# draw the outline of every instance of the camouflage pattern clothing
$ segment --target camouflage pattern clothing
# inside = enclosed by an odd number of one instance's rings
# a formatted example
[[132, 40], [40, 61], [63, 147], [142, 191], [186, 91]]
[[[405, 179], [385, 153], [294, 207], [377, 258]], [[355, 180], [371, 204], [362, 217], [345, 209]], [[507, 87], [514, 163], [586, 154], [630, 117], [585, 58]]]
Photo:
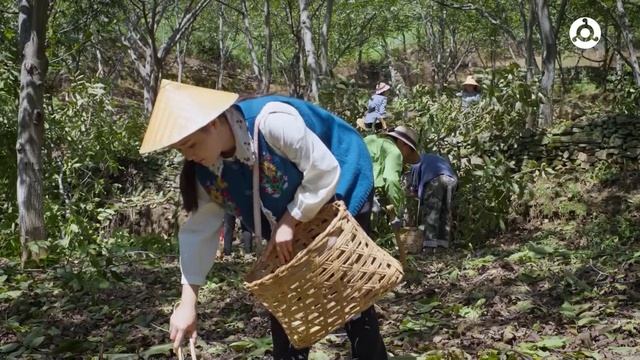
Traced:
[[424, 247], [449, 247], [452, 217], [452, 199], [458, 182], [455, 178], [445, 175], [441, 175], [436, 177], [425, 186], [423, 200], [420, 211], [424, 228]]

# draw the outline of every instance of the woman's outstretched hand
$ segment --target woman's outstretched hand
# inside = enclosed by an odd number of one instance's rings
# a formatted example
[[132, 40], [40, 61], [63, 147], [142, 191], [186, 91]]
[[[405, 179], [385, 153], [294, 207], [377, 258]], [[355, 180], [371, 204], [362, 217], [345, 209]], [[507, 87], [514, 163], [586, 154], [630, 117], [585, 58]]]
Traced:
[[296, 219], [287, 211], [277, 224], [272, 234], [269, 244], [269, 249], [266, 251], [277, 251], [278, 257], [282, 266], [287, 263], [293, 258], [293, 239], [295, 227], [299, 221]]
[[189, 338], [195, 340], [197, 336], [197, 318], [196, 305], [198, 286], [185, 284], [182, 290], [182, 298], [180, 303], [174, 310], [170, 318], [170, 325], [169, 329], [170, 333], [170, 338], [173, 342], [173, 348], [176, 353], [184, 340]]

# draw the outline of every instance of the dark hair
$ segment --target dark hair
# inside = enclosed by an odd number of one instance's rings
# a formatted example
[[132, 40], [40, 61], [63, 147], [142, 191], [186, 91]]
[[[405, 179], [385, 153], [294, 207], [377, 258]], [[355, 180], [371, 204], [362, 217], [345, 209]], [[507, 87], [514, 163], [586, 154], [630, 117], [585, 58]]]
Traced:
[[[198, 209], [197, 192], [196, 167], [198, 164], [193, 161], [185, 160], [180, 175], [179, 186], [183, 204], [183, 208], [188, 212], [192, 212]], [[256, 98], [271, 95], [273, 94], [265, 94], [261, 95], [257, 94], [246, 94], [239, 97], [238, 101]], [[226, 118], [226, 114], [224, 112], [220, 115]]]
[[190, 213], [198, 209], [196, 175], [196, 162], [189, 160], [185, 160], [180, 175], [179, 186], [183, 204], [183, 209]]

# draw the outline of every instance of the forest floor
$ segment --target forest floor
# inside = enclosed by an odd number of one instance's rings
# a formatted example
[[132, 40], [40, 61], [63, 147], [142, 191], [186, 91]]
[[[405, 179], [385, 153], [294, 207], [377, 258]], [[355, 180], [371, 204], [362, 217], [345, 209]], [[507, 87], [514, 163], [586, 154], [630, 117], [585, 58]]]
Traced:
[[[458, 244], [455, 248], [410, 257], [404, 283], [378, 302], [381, 328], [388, 351], [395, 359], [640, 359], [640, 195], [640, 174], [634, 172], [595, 182], [587, 182], [577, 177], [563, 183], [576, 187], [573, 193], [560, 190], [556, 197], [543, 200], [551, 211], [531, 211], [536, 216], [476, 249]], [[179, 293], [179, 270], [176, 257], [128, 251], [99, 266], [81, 268], [82, 259], [69, 260], [68, 264], [22, 271], [14, 260], [0, 258], [0, 358], [54, 359], [63, 358], [130, 359], [169, 358], [168, 319]], [[243, 288], [242, 278], [253, 259], [237, 253], [215, 264], [201, 292], [197, 349], [201, 359], [270, 359], [271, 341], [266, 313]], [[311, 359], [348, 359], [349, 343], [343, 331], [338, 330], [313, 347]]]

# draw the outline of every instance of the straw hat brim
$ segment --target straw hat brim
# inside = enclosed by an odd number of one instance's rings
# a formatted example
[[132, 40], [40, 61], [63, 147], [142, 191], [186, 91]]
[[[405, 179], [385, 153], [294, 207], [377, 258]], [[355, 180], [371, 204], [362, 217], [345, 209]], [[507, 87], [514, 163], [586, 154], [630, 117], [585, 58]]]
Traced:
[[377, 89], [375, 92], [376, 94], [380, 94], [390, 89], [390, 86], [387, 84], [385, 84], [381, 89]]
[[143, 154], [162, 149], [174, 144], [201, 128], [216, 118], [235, 103], [238, 98], [238, 94], [189, 85], [162, 79], [153, 110], [139, 152]]
[[461, 85], [465, 86], [463, 85], [468, 85], [479, 86], [479, 85], [475, 80], [471, 79], [468, 79]]
[[416, 148], [416, 146], [400, 135], [392, 131], [385, 134], [400, 140], [406, 144], [413, 150], [410, 155], [408, 159], [405, 159], [406, 162], [410, 164], [416, 164], [421, 161], [420, 160], [420, 156]]

